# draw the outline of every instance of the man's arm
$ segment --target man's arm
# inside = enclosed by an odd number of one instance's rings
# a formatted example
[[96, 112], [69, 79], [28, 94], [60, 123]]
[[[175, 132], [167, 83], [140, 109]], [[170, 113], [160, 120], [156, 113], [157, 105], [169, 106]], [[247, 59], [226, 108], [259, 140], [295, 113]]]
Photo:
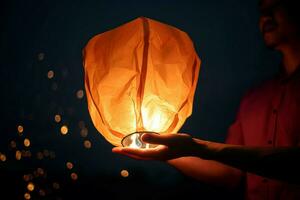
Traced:
[[228, 165], [235, 167], [244, 171], [250, 172], [266, 177], [280, 180], [296, 184], [300, 184], [300, 147], [249, 147], [236, 145], [218, 144], [214, 144], [208, 144], [208, 148], [211, 148], [215, 153], [209, 158]]
[[[162, 145], [153, 149], [143, 149], [121, 148], [119, 147], [113, 148], [113, 152], [129, 156], [136, 159], [149, 160], [161, 160], [166, 162], [180, 171], [184, 174], [188, 176], [206, 183], [227, 188], [232, 189], [236, 188], [239, 184], [243, 175], [243, 173], [239, 170], [221, 163], [211, 160], [205, 160], [195, 156], [197, 155], [187, 152], [197, 152], [193, 150], [195, 148], [193, 144], [196, 144], [193, 139], [189, 136], [185, 134], [172, 134], [168, 135], [156, 135], [159, 136], [152, 139], [155, 139], [147, 142], [153, 143], [159, 143], [161, 142], [165, 144], [169, 142], [169, 146], [175, 145], [177, 147], [173, 150], [174, 152], [170, 149], [164, 148], [168, 146]], [[147, 139], [144, 134], [142, 137], [143, 140]], [[160, 141], [153, 141], [158, 140]]]
[[227, 188], [232, 189], [236, 188], [239, 184], [243, 175], [242, 171], [239, 170], [218, 162], [210, 160], [206, 160], [196, 157], [182, 157], [166, 161], [168, 163], [180, 171], [187, 176], [191, 177], [200, 181], [210, 184]]
[[[149, 134], [144, 134], [142, 137], [142, 141], [154, 144], [160, 144], [156, 148], [150, 149], [144, 149], [122, 148], [118, 147], [113, 149], [114, 152], [126, 155], [137, 159], [156, 160], [162, 160], [166, 161], [178, 158], [189, 156], [198, 157], [210, 162], [215, 161], [234, 167], [246, 172], [251, 172], [262, 176], [282, 180], [287, 182], [300, 184], [300, 148], [294, 147], [282, 147], [278, 148], [262, 147], [249, 147], [238, 145], [232, 145], [205, 141], [193, 138], [186, 134], [169, 134], [165, 135]], [[201, 162], [199, 162], [197, 167], [188, 169], [190, 166], [182, 167], [185, 165], [189, 165], [193, 163], [180, 161], [180, 162], [172, 164], [184, 172], [186, 169], [186, 174], [191, 171], [195, 170], [191, 175], [198, 173], [199, 177], [206, 175], [201, 172], [204, 167], [208, 170], [212, 169], [213, 174], [217, 172], [213, 166], [208, 164], [201, 166]], [[226, 170], [220, 170], [220, 172], [231, 172]]]

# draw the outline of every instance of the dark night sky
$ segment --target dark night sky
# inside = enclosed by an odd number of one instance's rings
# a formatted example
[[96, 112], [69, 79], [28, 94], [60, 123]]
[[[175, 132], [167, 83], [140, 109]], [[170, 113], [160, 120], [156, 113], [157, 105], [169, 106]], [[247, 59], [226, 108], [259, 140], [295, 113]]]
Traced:
[[[23, 195], [25, 187], [21, 175], [37, 167], [42, 167], [49, 171], [49, 179], [57, 179], [64, 186], [58, 194], [67, 200], [73, 188], [80, 188], [86, 193], [96, 193], [97, 188], [121, 188], [139, 185], [142, 192], [147, 187], [177, 188], [183, 185], [189, 185], [182, 192], [204, 192], [204, 188], [214, 191], [219, 190], [185, 178], [173, 168], [163, 163], [152, 161], [138, 161], [111, 153], [112, 146], [96, 131], [89, 116], [85, 97], [81, 99], [76, 98], [76, 92], [84, 87], [81, 51], [89, 39], [95, 35], [111, 29], [141, 16], [148, 17], [176, 27], [188, 33], [194, 42], [197, 51], [202, 62], [192, 117], [187, 120], [181, 131], [203, 139], [223, 142], [226, 135], [227, 128], [233, 121], [242, 95], [250, 88], [273, 76], [278, 70], [278, 55], [265, 48], [257, 26], [258, 18], [257, 2], [252, 0], [243, 1], [237, 0], [225, 0], [173, 1], [169, 0], [151, 1], [92, 0], [22, 1], [12, 1], [1, 2], [0, 37], [1, 79], [1, 93], [2, 111], [0, 139], [0, 152], [7, 154], [7, 161], [0, 163], [2, 182], [9, 181], [9, 186], [17, 188], [9, 191], [16, 191], [15, 195]], [[32, 158], [25, 158], [19, 161], [14, 160], [14, 150], [9, 147], [10, 140], [16, 141], [18, 150], [23, 150], [22, 141], [27, 136], [31, 141]], [[89, 131], [87, 139], [92, 142], [92, 149], [85, 149], [78, 124], [82, 119], [85, 123]], [[69, 174], [64, 164], [68, 161], [72, 161], [79, 176], [78, 184], [68, 183]], [[52, 160], [36, 160], [35, 153], [45, 149], [54, 151], [57, 157]], [[59, 131], [61, 124], [69, 125], [69, 133], [63, 137]], [[127, 169], [130, 174], [126, 181], [119, 176], [121, 169]], [[58, 113], [62, 115], [62, 122], [58, 125], [52, 118]], [[21, 123], [25, 130], [23, 136], [18, 136], [17, 127]], [[51, 80], [46, 77], [49, 70], [53, 70], [55, 74]], [[152, 199], [160, 199], [160, 193], [156, 192]], [[40, 53], [44, 54], [44, 60], [37, 60]], [[57, 89], [52, 89], [56, 83]]]

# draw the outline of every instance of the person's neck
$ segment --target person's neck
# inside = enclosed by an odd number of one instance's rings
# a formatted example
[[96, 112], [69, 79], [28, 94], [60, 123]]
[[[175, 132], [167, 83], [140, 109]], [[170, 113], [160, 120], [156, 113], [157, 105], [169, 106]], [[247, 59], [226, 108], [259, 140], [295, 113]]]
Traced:
[[281, 54], [282, 52], [283, 58], [282, 63], [286, 74], [289, 75], [293, 74], [299, 67], [300, 69], [300, 41], [298, 42], [296, 42], [292, 45], [287, 45], [281, 48], [280, 47]]

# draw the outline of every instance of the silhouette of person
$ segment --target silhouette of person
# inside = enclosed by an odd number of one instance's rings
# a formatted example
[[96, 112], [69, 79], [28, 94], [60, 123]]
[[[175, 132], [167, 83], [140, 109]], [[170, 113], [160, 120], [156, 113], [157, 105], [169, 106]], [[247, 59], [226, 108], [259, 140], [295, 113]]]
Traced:
[[167, 134], [161, 135], [148, 133], [142, 134], [142, 141], [160, 145], [151, 149], [137, 149], [125, 147], [114, 147], [113, 152], [126, 155], [138, 159], [149, 160], [162, 160], [175, 167], [187, 175], [210, 184], [222, 185], [229, 188], [235, 188], [240, 184], [243, 176], [246, 182], [245, 199], [300, 199], [300, 77], [300, 0], [261, 0], [259, 4], [260, 14], [259, 27], [266, 46], [282, 53], [281, 71], [276, 77], [249, 91], [241, 101], [235, 122], [229, 127], [226, 143], [217, 143], [194, 138], [187, 134]]

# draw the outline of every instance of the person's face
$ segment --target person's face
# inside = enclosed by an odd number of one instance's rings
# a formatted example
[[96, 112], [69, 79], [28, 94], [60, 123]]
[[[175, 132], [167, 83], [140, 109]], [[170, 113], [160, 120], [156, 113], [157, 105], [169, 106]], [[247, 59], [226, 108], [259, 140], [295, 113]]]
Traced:
[[259, 26], [260, 30], [263, 35], [264, 40], [267, 47], [278, 49], [283, 45], [285, 45], [292, 41], [297, 34], [296, 25], [290, 20], [286, 9], [285, 4], [287, 0], [262, 0], [259, 8], [260, 10], [260, 15]]

